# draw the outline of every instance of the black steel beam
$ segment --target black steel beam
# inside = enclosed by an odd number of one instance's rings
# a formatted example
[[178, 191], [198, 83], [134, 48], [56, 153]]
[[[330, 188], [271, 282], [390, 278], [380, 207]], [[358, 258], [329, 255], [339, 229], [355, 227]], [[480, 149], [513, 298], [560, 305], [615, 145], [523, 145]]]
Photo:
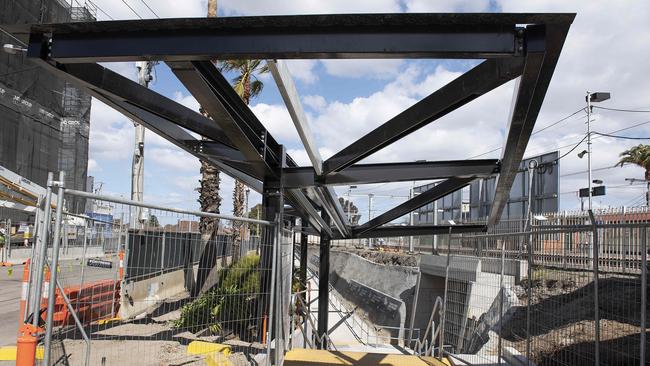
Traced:
[[490, 14], [361, 14], [294, 16], [197, 18], [179, 19], [164, 19], [36, 25], [10, 28], [15, 33], [53, 33], [53, 42], [50, 49], [52, 58], [60, 62], [119, 61], [153, 60], [174, 61], [226, 59], [355, 58], [471, 58], [482, 59], [518, 55], [520, 51], [517, 46], [517, 24], [545, 24], [570, 22], [571, 14]]
[[270, 135], [248, 107], [236, 93], [228, 82], [211, 62], [198, 62], [194, 63], [182, 62], [170, 62], [168, 64], [173, 72], [211, 117], [221, 128], [235, 146], [255, 168], [259, 178], [263, 179], [274, 171], [269, 168], [280, 160], [278, 153], [279, 145]]
[[[299, 275], [300, 287], [301, 291], [305, 291], [307, 288], [307, 277], [308, 255], [308, 234], [304, 232], [300, 232], [300, 254], [299, 256], [300, 260]], [[302, 292], [301, 296], [304, 304], [306, 304], [306, 292]], [[301, 227], [304, 227], [304, 223], [305, 219], [301, 217]]]
[[390, 222], [421, 207], [441, 198], [462, 188], [476, 178], [470, 177], [468, 178], [451, 178], [441, 182], [428, 190], [419, 194], [405, 202], [363, 224], [353, 229], [354, 235], [359, 235], [374, 229]]
[[519, 57], [499, 59], [488, 59], [439, 89], [417, 103], [357, 140], [328, 159], [323, 164], [324, 175], [339, 171], [355, 163], [411, 133], [442, 117], [475, 99], [520, 75], [523, 65], [523, 60]]
[[389, 237], [412, 236], [441, 235], [449, 234], [449, 229], [452, 228], [452, 234], [478, 232], [483, 232], [487, 231], [487, 225], [418, 225], [416, 226], [386, 226], [380, 227], [358, 234], [353, 232], [353, 237], [358, 238], [384, 238]]
[[502, 151], [502, 164], [501, 171], [497, 179], [495, 194], [488, 220], [489, 226], [498, 223], [509, 197], [511, 188], [517, 173], [533, 129], [569, 29], [570, 23], [555, 26], [533, 25], [527, 27], [526, 36], [527, 48], [523, 73], [516, 86], [516, 95], [511, 108], [509, 125], [505, 145]]
[[[256, 191], [261, 192], [262, 188], [261, 182], [240, 169], [246, 169], [246, 167], [238, 164], [237, 168], [215, 158], [195, 151], [192, 147], [193, 141], [198, 141], [191, 134], [178, 126], [195, 122], [210, 131], [220, 131], [204, 123], [210, 121], [199, 114], [187, 108], [117, 74], [96, 64], [86, 65], [77, 65], [71, 68], [69, 66], [48, 62], [41, 59], [36, 59], [38, 64], [46, 70], [75, 85], [96, 98], [159, 135], [185, 151], [201, 159], [212, 163], [227, 174], [244, 182]], [[121, 90], [134, 97], [139, 94], [144, 98], [135, 101], [148, 100], [142, 103], [146, 106], [153, 106], [147, 103], [162, 103], [157, 110], [150, 110], [127, 100], [117, 92]], [[105, 85], [109, 90], [102, 89]], [[214, 136], [218, 138], [218, 133]]]
[[283, 176], [285, 187], [290, 188], [302, 188], [317, 185], [337, 185], [366, 184], [437, 179], [444, 179], [454, 177], [489, 177], [499, 172], [499, 159], [482, 159], [480, 160], [462, 160], [427, 162], [390, 163], [368, 164], [354, 164], [339, 172], [325, 176], [317, 176], [313, 167], [290, 167], [285, 169]]
[[109, 69], [97, 64], [58, 64], [57, 68], [73, 77], [85, 82], [96, 90], [100, 90], [105, 95], [120, 99], [156, 114], [171, 121], [180, 126], [202, 136], [230, 147], [234, 146], [217, 123], [190, 109]]

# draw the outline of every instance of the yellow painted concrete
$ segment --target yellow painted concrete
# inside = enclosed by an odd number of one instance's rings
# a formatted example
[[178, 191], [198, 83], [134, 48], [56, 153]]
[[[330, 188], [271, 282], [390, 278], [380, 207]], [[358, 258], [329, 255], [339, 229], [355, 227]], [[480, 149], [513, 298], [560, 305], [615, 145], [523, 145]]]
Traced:
[[[15, 361], [16, 359], [17, 347], [15, 346], [2, 346], [4, 347], [0, 347], [0, 361]], [[40, 360], [42, 360], [43, 359], [44, 349], [43, 347], [37, 347], [36, 354], [36, 358]]]
[[308, 349], [295, 349], [288, 352], [285, 357], [285, 366], [372, 366], [445, 366], [450, 365], [433, 358], [427, 358], [426, 361], [417, 356], [409, 355], [387, 354], [378, 354], [358, 352], [314, 350]]
[[226, 356], [230, 355], [231, 350], [230, 346], [222, 344], [200, 341], [193, 341], [188, 344], [187, 351], [188, 354], [199, 355], [209, 354], [216, 353], [221, 353]]

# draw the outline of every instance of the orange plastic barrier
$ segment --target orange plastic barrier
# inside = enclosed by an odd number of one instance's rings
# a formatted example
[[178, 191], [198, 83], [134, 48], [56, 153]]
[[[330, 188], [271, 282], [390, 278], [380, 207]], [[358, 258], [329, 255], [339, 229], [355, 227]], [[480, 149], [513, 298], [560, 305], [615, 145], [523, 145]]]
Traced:
[[39, 331], [39, 329], [30, 324], [24, 324], [19, 327], [19, 332], [17, 340], [16, 362], [16, 366], [34, 366], [36, 359], [36, 352], [38, 341], [36, 335]]
[[[84, 324], [88, 324], [103, 319], [115, 317], [119, 311], [120, 297], [120, 281], [106, 280], [86, 284], [68, 287], [65, 288], [65, 294], [69, 299], [73, 308], [75, 309], [80, 321]], [[56, 325], [73, 324], [74, 320], [71, 315], [58, 289], [55, 306], [54, 321]]]

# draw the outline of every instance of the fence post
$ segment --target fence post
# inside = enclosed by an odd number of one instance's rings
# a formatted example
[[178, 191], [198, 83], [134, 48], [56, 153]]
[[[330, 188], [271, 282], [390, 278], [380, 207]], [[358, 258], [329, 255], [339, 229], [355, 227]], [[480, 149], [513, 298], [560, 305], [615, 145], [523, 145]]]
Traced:
[[50, 266], [50, 283], [46, 320], [46, 329], [44, 343], [44, 365], [50, 365], [51, 345], [51, 341], [53, 322], [54, 309], [56, 301], [56, 291], [60, 243], [61, 239], [61, 231], [63, 206], [64, 186], [65, 172], [61, 171], [59, 175], [59, 181], [55, 183], [58, 185], [57, 203], [54, 229], [53, 234], [52, 260]]
[[[504, 303], [504, 298], [505, 294], [504, 287], [504, 277], [505, 255], [505, 241], [503, 241], [502, 244], [501, 260], [500, 277], [500, 296], [499, 323], [498, 346], [498, 364], [501, 365], [502, 355], [502, 335], [501, 335], [503, 327], [503, 319], [502, 319]], [[463, 332], [463, 330], [460, 331]]]
[[51, 212], [51, 194], [52, 192], [51, 185], [53, 181], [53, 173], [49, 172], [48, 175], [47, 184], [43, 213], [41, 216], [43, 220], [36, 238], [33, 245], [36, 247], [38, 243], [37, 255], [34, 264], [33, 270], [36, 275], [36, 281], [32, 287], [34, 288], [34, 293], [29, 306], [30, 311], [33, 315], [32, 323], [35, 329], [39, 327], [41, 294], [44, 275], [44, 268], [43, 268], [47, 254], [47, 238]]
[[446, 323], [448, 283], [449, 271], [451, 255], [451, 238], [452, 228], [450, 225], [448, 236], [447, 255], [447, 259], [445, 273], [444, 293], [443, 298], [443, 309], [441, 322], [440, 327], [439, 346], [439, 350], [438, 355], [441, 360], [444, 355], [444, 336]]
[[588, 212], [592, 228], [592, 247], [593, 251], [592, 258], [593, 275], [594, 277], [593, 281], [594, 285], [594, 318], [595, 322], [594, 326], [595, 334], [595, 365], [600, 366], [600, 356], [599, 352], [600, 348], [600, 326], [599, 303], [598, 278], [599, 280], [599, 266], [598, 235], [597, 226], [593, 210], [589, 210]]
[[528, 285], [527, 293], [526, 310], [526, 355], [527, 361], [530, 365], [531, 353], [531, 300], [532, 296], [533, 276], [534, 252], [533, 240], [534, 238], [533, 230], [532, 221], [528, 228], [529, 232], [528, 249], [528, 263], [527, 267]]
[[[272, 366], [271, 347], [271, 339], [273, 334], [274, 322], [274, 317], [276, 289], [276, 283], [277, 262], [279, 239], [279, 233], [281, 229], [280, 221], [277, 220], [274, 228], [275, 232], [271, 241], [272, 248], [271, 271], [271, 278], [269, 300], [268, 326], [266, 338], [267, 356], [267, 365]], [[276, 354], [278, 346], [277, 338], [277, 332], [276, 334]], [[267, 227], [266, 231], [273, 230], [273, 227]], [[270, 236], [266, 235], [267, 239]]]
[[[417, 304], [419, 296], [419, 290], [421, 278], [421, 272], [419, 269], [416, 280], [415, 291], [411, 313], [410, 322], [410, 326], [408, 338], [408, 343], [405, 345], [410, 348], [412, 346], [413, 338], [413, 334], [415, 318], [415, 314], [417, 309]], [[419, 340], [419, 334], [418, 337]]]
[[641, 231], [642, 235], [641, 242], [641, 302], [640, 329], [640, 365], [645, 365], [646, 363], [645, 357], [646, 339], [647, 317], [647, 280], [648, 274], [647, 251], [647, 228], [642, 226]]

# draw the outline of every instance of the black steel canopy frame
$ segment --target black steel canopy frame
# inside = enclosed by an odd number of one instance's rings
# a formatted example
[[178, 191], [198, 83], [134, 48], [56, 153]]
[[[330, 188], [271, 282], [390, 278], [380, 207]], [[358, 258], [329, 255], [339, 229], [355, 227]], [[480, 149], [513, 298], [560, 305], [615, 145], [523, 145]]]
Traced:
[[[301, 217], [301, 225], [321, 234], [321, 283], [326, 285], [328, 273], [326, 262], [330, 239], [424, 235], [487, 230], [485, 225], [389, 226], [390, 222], [465, 186], [476, 178], [497, 175], [496, 190], [487, 225], [494, 225], [500, 218], [546, 93], [574, 14], [348, 14], [334, 15], [168, 19], [3, 26], [28, 43], [28, 57], [38, 60], [45, 69], [69, 81], [198, 158], [213, 164], [229, 175], [240, 180], [262, 194], [264, 219], [282, 222], [285, 202], [291, 206], [291, 212]], [[306, 59], [310, 58], [445, 58], [481, 59], [481, 63], [324, 161], [320, 157], [284, 59]], [[500, 160], [437, 161], [369, 164], [359, 164], [367, 157], [513, 79], [517, 80]], [[294, 124], [312, 163], [311, 167], [299, 167], [235, 92], [212, 62], [224, 59], [266, 59]], [[358, 226], [351, 226], [331, 186], [433, 179], [446, 179], [431, 189]], [[96, 63], [113, 61], [164, 61], [210, 116], [211, 120]], [[319, 315], [319, 334], [327, 331], [327, 306], [322, 306]], [[270, 268], [269, 253], [262, 253], [262, 266]], [[326, 303], [328, 288], [323, 285], [319, 296]], [[268, 279], [263, 279], [263, 286], [270, 286]], [[198, 140], [190, 132], [205, 138]]]
[[[367, 235], [393, 220], [418, 208], [422, 198], [415, 198], [359, 227], [351, 227], [331, 186], [417, 180], [446, 179], [452, 183], [446, 193], [459, 189], [474, 178], [498, 175], [495, 196], [488, 222], [490, 226], [499, 220], [540, 109], [574, 14], [362, 14], [140, 20], [11, 26], [7, 27], [28, 42], [28, 57], [39, 59], [46, 69], [84, 88], [94, 96], [142, 124], [191, 154], [210, 163], [262, 193], [266, 185], [281, 186], [288, 203], [316, 230], [338, 238]], [[481, 63], [324, 161], [315, 158], [313, 167], [300, 167], [288, 156], [282, 156], [282, 147], [237, 95], [211, 61], [222, 59], [272, 59], [275, 70], [282, 70], [282, 59], [307, 58], [463, 58], [484, 59]], [[517, 79], [501, 160], [480, 160], [358, 164], [361, 160], [513, 79]], [[101, 62], [137, 60], [164, 61], [213, 119], [209, 119], [97, 64]], [[317, 156], [304, 121], [298, 121], [301, 113], [299, 98], [285, 90], [296, 92], [288, 75], [278, 74], [276, 81], [284, 92], [283, 96], [310, 156]], [[326, 225], [321, 212], [325, 212], [334, 226]], [[193, 137], [188, 130], [209, 139], [201, 141]]]

